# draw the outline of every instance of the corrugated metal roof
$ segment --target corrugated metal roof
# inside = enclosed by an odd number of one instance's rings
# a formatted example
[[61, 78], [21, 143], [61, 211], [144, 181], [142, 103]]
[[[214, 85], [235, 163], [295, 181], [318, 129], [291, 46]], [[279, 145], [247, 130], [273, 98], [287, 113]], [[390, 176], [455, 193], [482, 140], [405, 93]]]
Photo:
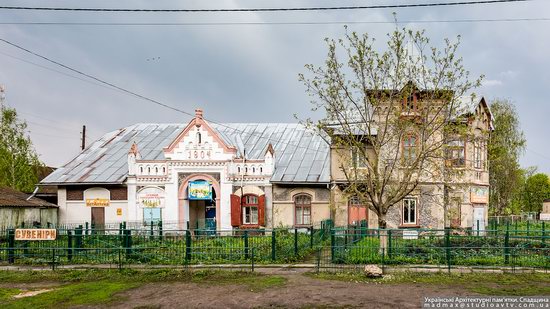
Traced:
[[[210, 124], [213, 129], [217, 131], [221, 139], [228, 144], [236, 147], [239, 156], [246, 152], [246, 159], [263, 159], [270, 142], [275, 150], [275, 170], [270, 181], [277, 182], [302, 183], [329, 183], [329, 147], [322, 138], [300, 124], [282, 123], [229, 123], [227, 124]], [[137, 142], [142, 160], [155, 160], [164, 159], [163, 147], [168, 146], [184, 128], [184, 124], [137, 124], [107, 133], [93, 143], [70, 162], [55, 171], [43, 180], [41, 184], [122, 183], [126, 178], [128, 172], [127, 161], [127, 154], [133, 142]]]

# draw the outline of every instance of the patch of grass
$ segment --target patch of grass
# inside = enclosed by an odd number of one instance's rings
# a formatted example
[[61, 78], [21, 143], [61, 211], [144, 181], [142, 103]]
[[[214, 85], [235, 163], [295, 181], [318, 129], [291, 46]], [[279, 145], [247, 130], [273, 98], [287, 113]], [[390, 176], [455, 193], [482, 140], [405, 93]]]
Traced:
[[503, 296], [519, 296], [542, 295], [550, 295], [550, 275], [543, 273], [521, 273], [517, 274], [487, 273], [460, 273], [456, 274], [405, 272], [395, 274], [378, 279], [374, 279], [368, 278], [360, 273], [334, 273], [324, 272], [317, 274], [312, 273], [306, 274], [310, 277], [327, 280], [335, 280], [360, 283], [410, 284], [413, 283], [455, 286], [461, 287], [473, 292], [486, 295]]
[[13, 296], [18, 294], [22, 292], [21, 291], [20, 289], [10, 288], [0, 288], [0, 305], [3, 301], [11, 299]]
[[4, 300], [0, 302], [2, 308], [11, 308], [15, 309], [22, 308], [66, 308], [77, 305], [92, 305], [110, 302], [116, 300], [115, 294], [135, 287], [139, 285], [126, 282], [95, 281], [96, 282], [70, 283], [48, 292], [42, 293], [34, 296], [17, 299]]

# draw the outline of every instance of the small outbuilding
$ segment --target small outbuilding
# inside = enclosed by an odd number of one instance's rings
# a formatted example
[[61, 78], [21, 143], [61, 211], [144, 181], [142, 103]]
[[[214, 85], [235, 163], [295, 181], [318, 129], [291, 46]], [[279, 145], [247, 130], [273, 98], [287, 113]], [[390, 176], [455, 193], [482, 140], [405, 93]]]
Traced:
[[35, 197], [30, 194], [23, 193], [8, 187], [0, 187], [0, 228], [15, 227], [19, 227], [23, 225], [26, 227], [38, 226], [45, 227], [52, 225], [56, 225], [58, 221], [58, 205], [53, 204]]

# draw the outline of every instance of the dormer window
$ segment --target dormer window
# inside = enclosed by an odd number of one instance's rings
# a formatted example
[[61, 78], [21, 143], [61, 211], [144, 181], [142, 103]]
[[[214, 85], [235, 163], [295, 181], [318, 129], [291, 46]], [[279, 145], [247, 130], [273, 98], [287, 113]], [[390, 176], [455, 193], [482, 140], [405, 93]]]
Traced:
[[405, 113], [412, 113], [417, 111], [418, 102], [418, 98], [416, 94], [415, 93], [411, 93], [407, 98], [405, 98], [402, 104], [402, 112]]

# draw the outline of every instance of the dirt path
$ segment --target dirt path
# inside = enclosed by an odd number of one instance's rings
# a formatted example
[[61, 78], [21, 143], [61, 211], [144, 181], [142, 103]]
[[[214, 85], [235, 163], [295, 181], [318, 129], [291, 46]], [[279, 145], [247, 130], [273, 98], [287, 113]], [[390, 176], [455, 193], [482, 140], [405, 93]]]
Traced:
[[287, 279], [287, 283], [283, 286], [271, 288], [261, 291], [251, 291], [248, 286], [229, 284], [217, 284], [171, 283], [149, 284], [120, 294], [123, 300], [110, 305], [111, 308], [134, 308], [138, 307], [147, 308], [420, 308], [423, 297], [428, 296], [472, 295], [472, 293], [459, 288], [441, 287], [416, 284], [391, 284], [360, 283], [315, 279], [298, 273], [286, 272], [283, 276]]

